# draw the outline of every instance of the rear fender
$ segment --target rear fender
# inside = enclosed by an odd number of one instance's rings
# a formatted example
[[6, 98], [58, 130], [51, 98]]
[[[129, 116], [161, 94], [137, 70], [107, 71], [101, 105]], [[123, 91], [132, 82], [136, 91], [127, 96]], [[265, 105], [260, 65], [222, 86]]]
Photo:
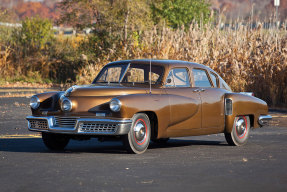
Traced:
[[268, 107], [265, 101], [255, 97], [238, 93], [226, 93], [225, 96], [225, 100], [227, 99], [231, 99], [232, 103], [232, 112], [231, 114], [227, 114], [226, 105], [225, 106], [225, 132], [230, 133], [231, 133], [233, 126], [234, 120], [236, 116], [244, 115], [251, 116], [251, 120], [252, 118], [253, 120], [252, 124], [254, 128], [258, 128], [259, 126], [257, 119], [258, 120], [259, 116], [264, 114], [268, 114]]

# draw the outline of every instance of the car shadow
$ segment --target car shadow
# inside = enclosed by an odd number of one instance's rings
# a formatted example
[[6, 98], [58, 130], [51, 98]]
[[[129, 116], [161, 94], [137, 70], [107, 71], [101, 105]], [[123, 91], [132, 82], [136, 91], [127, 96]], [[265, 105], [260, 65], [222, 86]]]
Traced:
[[224, 141], [219, 141], [201, 140], [189, 140], [175, 139], [171, 139], [166, 143], [162, 143], [164, 144], [158, 143], [153, 143], [152, 141], [149, 147], [150, 149], [161, 148], [172, 148], [176, 147], [193, 146], [228, 146], [228, 144]]
[[[127, 153], [120, 141], [99, 142], [97, 139], [93, 139], [86, 141], [76, 141], [72, 140], [68, 145], [65, 150], [61, 151], [52, 151], [46, 148], [43, 143], [41, 138], [9, 138], [5, 139], [0, 139], [0, 152], [13, 152], [44, 153], [103, 153], [120, 154]], [[194, 140], [170, 139], [167, 143], [163, 144], [159, 144], [151, 142], [148, 149], [172, 148], [188, 146], [226, 146], [227, 144], [222, 141], [216, 141]]]

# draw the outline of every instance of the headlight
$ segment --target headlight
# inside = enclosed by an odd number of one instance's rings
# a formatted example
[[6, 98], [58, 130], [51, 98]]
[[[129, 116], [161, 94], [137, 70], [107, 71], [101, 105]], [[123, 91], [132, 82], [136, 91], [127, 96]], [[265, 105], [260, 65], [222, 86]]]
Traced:
[[38, 97], [36, 96], [32, 96], [30, 100], [30, 107], [33, 109], [37, 109], [40, 105], [40, 101]]
[[116, 99], [112, 99], [110, 102], [110, 109], [114, 112], [119, 112], [121, 108], [121, 104], [120, 100], [119, 100], [115, 98]]
[[72, 102], [67, 98], [63, 98], [62, 102], [61, 107], [63, 111], [68, 112], [72, 110]]

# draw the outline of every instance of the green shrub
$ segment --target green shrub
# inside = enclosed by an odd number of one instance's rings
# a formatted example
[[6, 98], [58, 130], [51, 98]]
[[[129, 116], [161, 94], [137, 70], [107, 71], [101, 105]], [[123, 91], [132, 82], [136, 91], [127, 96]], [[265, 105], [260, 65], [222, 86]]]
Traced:
[[153, 3], [152, 7], [155, 23], [159, 22], [160, 19], [164, 19], [169, 26], [173, 28], [178, 28], [183, 26], [188, 29], [190, 26], [192, 22], [202, 23], [205, 24], [209, 21], [210, 21], [210, 4], [205, 0], [165, 0], [161, 3], [156, 5], [154, 4]]
[[51, 42], [52, 40], [53, 42], [53, 26], [51, 22], [47, 19], [42, 19], [38, 17], [33, 17], [35, 18], [27, 18], [23, 21], [22, 22], [22, 27], [20, 28], [15, 29], [13, 35], [13, 39], [16, 44], [16, 46], [21, 46], [23, 56], [24, 56], [38, 52], [48, 47]]

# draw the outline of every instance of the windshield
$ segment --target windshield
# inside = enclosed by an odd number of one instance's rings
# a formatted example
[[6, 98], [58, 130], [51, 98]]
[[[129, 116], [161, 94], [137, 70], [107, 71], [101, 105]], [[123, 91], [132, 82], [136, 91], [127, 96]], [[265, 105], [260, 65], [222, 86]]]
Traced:
[[121, 78], [121, 77], [127, 69], [128, 65], [116, 65], [114, 66], [104, 67], [102, 71], [100, 73], [96, 79], [96, 83], [116, 83], [120, 82]]
[[160, 84], [163, 73], [163, 67], [155, 65], [151, 65], [151, 76], [150, 73], [150, 65], [144, 64], [121, 64], [119, 65], [111, 65], [105, 66], [96, 78], [93, 83], [145, 83], [149, 83], [151, 79], [151, 84]]

